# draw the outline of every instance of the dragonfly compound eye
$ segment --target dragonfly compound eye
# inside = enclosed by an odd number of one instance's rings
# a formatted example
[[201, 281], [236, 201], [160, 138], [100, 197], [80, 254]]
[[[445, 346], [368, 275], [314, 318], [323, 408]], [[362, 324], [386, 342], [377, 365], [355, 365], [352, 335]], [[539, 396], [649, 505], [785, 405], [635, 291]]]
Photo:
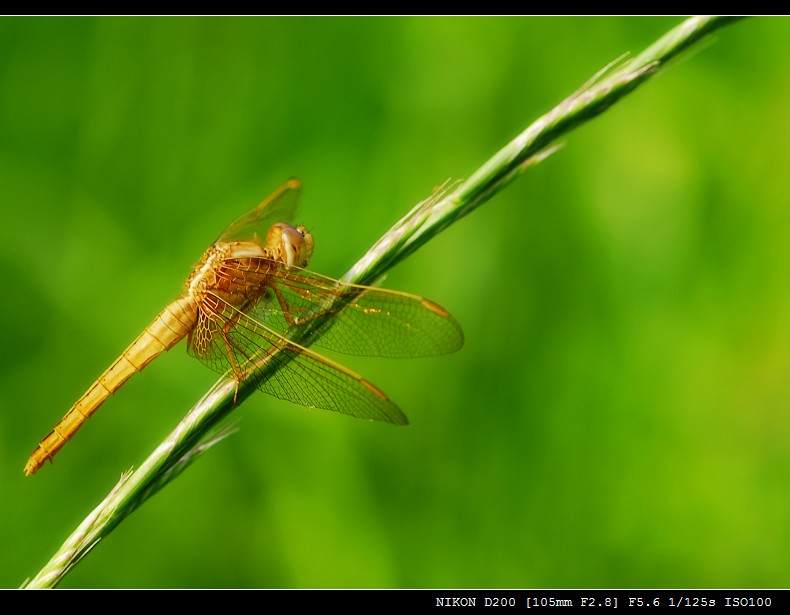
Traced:
[[295, 228], [284, 224], [279, 227], [281, 235], [280, 239], [281, 257], [287, 266], [291, 266], [302, 267], [306, 266], [312, 254], [312, 249], [313, 245], [312, 236], [304, 230], [304, 227]]

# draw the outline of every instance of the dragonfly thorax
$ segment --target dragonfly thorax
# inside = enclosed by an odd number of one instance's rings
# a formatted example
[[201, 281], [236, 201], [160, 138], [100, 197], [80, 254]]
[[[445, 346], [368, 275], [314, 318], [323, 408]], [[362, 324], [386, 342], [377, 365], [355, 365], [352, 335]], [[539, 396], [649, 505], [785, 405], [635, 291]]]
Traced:
[[[250, 241], [219, 242], [210, 247], [203, 256], [200, 263], [192, 272], [187, 282], [187, 293], [196, 298], [208, 292], [219, 290], [227, 291], [239, 281], [233, 271], [244, 270], [257, 284], [264, 285], [268, 278], [278, 266], [286, 268], [297, 267], [304, 268], [312, 257], [313, 239], [303, 226], [295, 227], [285, 223], [277, 223], [270, 227], [264, 245], [257, 236]], [[250, 284], [242, 284], [245, 288]]]

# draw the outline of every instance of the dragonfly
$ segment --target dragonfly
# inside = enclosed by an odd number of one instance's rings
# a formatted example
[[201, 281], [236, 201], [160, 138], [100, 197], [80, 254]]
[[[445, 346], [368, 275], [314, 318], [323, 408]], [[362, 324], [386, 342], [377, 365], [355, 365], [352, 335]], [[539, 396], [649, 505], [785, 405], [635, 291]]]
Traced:
[[463, 345], [463, 331], [457, 320], [439, 304], [412, 294], [375, 287], [345, 283], [306, 269], [314, 248], [313, 236], [302, 226], [292, 226], [301, 190], [300, 180], [290, 178], [256, 207], [228, 226], [193, 269], [180, 296], [169, 304], [73, 405], [66, 415], [36, 447], [25, 466], [25, 475], [33, 474], [55, 455], [95, 411], [132, 376], [186, 337], [187, 352], [215, 371], [232, 376], [238, 383], [251, 382], [264, 393], [304, 406], [325, 409], [356, 417], [402, 425], [409, 423], [405, 415], [380, 389], [347, 367], [312, 349], [312, 345], [346, 354], [388, 357], [424, 357], [454, 352]]

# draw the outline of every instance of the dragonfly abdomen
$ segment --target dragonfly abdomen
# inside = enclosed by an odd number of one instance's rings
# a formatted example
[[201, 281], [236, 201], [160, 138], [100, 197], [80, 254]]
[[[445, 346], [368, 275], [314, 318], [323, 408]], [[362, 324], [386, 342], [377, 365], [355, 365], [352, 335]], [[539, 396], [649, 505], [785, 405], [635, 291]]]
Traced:
[[190, 296], [186, 295], [167, 306], [143, 332], [91, 386], [33, 452], [25, 467], [25, 474], [30, 475], [37, 471], [46, 461], [54, 456], [92, 414], [101, 406], [103, 402], [133, 375], [140, 371], [158, 355], [171, 348], [187, 335], [196, 322], [197, 310], [194, 299]]

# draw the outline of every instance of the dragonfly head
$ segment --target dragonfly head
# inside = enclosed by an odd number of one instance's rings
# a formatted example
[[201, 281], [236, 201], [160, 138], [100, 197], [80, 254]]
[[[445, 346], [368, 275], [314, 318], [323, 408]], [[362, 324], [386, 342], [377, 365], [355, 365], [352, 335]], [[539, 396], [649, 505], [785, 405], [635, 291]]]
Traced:
[[285, 223], [276, 223], [270, 229], [267, 236], [267, 246], [275, 251], [279, 260], [287, 266], [305, 267], [312, 255], [313, 245], [313, 237], [303, 226], [295, 227]]

